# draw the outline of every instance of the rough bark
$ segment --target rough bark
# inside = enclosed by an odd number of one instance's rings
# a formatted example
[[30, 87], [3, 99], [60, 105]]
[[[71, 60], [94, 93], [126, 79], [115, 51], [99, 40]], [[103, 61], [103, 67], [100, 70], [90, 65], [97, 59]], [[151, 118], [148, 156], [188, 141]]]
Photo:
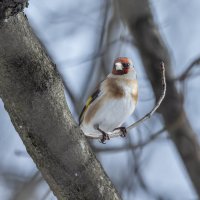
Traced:
[[13, 16], [22, 11], [23, 11], [24, 8], [28, 6], [28, 0], [0, 0], [0, 20], [3, 20], [9, 18], [11, 16]]
[[120, 9], [122, 12], [122, 14], [130, 29], [132, 36], [134, 37], [146, 71], [150, 80], [156, 97], [160, 96], [159, 95], [160, 87], [159, 81], [160, 81], [159, 71], [158, 67], [159, 67], [158, 63], [162, 60], [165, 62], [166, 66], [167, 90], [167, 94], [163, 103], [159, 111], [163, 116], [165, 124], [170, 135], [180, 155], [189, 175], [199, 197], [200, 197], [200, 147], [196, 135], [193, 130], [187, 118], [182, 104], [181, 97], [176, 88], [175, 84], [172, 80], [172, 75], [171, 71], [170, 58], [168, 54], [167, 49], [158, 31], [158, 29], [153, 20], [153, 17], [150, 9], [148, 0], [139, 0], [141, 1], [133, 0], [119, 0], [120, 4]]
[[[27, 150], [55, 194], [60, 199], [82, 199], [86, 199], [90, 200], [95, 199], [120, 199], [118, 194], [93, 154], [81, 130], [73, 120], [65, 100], [63, 86], [54, 64], [48, 56], [44, 48], [35, 36], [28, 24], [26, 17], [22, 13], [8, 18], [8, 20], [0, 21], [0, 95], [9, 114], [13, 124], [25, 145]], [[0, 6], [0, 14], [2, 11]]]

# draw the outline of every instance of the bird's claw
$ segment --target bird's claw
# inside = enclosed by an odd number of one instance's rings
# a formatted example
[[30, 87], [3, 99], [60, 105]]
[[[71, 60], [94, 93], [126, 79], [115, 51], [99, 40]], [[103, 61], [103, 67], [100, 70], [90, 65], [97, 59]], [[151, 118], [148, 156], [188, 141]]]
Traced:
[[106, 140], [110, 140], [109, 134], [108, 134], [104, 132], [102, 132], [102, 139], [100, 139], [100, 142], [103, 144], [107, 144], [105, 142]]
[[120, 136], [122, 137], [126, 137], [127, 133], [127, 131], [125, 127], [117, 127], [119, 128], [115, 128], [114, 131], [116, 130], [120, 130], [122, 132]]
[[108, 134], [99, 128], [99, 127], [98, 123], [96, 126], [95, 124], [95, 127], [98, 131], [102, 133], [102, 139], [100, 139], [100, 143], [105, 144], [107, 144], [105, 142], [106, 140], [110, 140], [109, 134]]

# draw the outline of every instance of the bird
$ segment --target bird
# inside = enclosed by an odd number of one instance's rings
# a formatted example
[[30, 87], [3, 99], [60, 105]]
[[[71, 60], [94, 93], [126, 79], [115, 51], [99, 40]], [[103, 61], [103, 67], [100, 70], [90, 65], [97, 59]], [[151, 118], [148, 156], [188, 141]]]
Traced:
[[116, 130], [120, 130], [122, 132], [121, 136], [124, 137], [126, 136], [126, 128], [122, 126], [126, 119], [134, 112], [138, 99], [138, 86], [137, 75], [131, 59], [126, 57], [118, 57], [114, 62], [112, 71], [98, 86], [92, 95], [88, 99], [85, 104], [79, 117], [79, 124], [81, 128], [85, 135], [89, 134], [102, 135], [100, 142], [105, 144], [105, 141], [110, 139], [108, 132]]

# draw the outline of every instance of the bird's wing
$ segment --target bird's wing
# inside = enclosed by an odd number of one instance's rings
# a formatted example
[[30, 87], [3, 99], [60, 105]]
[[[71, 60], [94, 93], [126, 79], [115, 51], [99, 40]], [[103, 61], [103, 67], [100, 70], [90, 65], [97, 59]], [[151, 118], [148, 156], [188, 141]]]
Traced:
[[100, 88], [100, 84], [99, 86], [92, 95], [88, 98], [86, 103], [79, 117], [79, 124], [80, 126], [83, 120], [84, 115], [86, 111], [90, 105], [99, 95], [101, 91]]

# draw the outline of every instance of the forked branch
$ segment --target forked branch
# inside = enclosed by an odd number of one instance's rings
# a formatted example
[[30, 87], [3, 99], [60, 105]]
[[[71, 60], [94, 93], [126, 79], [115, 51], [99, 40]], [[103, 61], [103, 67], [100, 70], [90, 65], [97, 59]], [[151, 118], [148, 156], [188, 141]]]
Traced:
[[[162, 86], [161, 95], [158, 101], [152, 110], [143, 117], [126, 128], [127, 132], [139, 125], [151, 117], [159, 107], [161, 104], [165, 96], [166, 92], [166, 84], [165, 71], [164, 62], [162, 62], [160, 63], [161, 69], [161, 82]], [[120, 130], [116, 130], [111, 132], [106, 132], [108, 133], [110, 138], [118, 137], [118, 136], [122, 135], [122, 131]], [[102, 139], [102, 136], [98, 134], [90, 134], [86, 133], [85, 136], [92, 139]]]

